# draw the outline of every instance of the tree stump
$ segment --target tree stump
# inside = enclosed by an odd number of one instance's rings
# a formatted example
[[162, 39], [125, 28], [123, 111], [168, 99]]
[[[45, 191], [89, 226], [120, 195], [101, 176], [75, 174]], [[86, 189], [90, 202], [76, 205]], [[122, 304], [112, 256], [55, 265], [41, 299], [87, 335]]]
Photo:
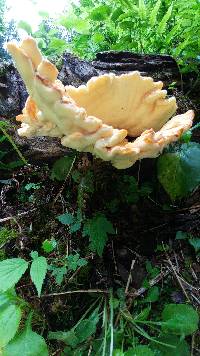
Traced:
[[[118, 75], [136, 70], [140, 71], [143, 76], [151, 76], [155, 80], [163, 80], [165, 88], [173, 82], [176, 82], [176, 96], [180, 112], [188, 109], [192, 105], [188, 105], [188, 101], [184, 102], [182, 96], [180, 89], [180, 73], [176, 61], [171, 57], [167, 55], [141, 55], [128, 52], [117, 52], [111, 51], [98, 53], [94, 61], [89, 61], [81, 60], [71, 54], [67, 53], [63, 54], [63, 63], [58, 78], [62, 81], [64, 85], [71, 85], [78, 86], [87, 82], [92, 77], [111, 72]], [[28, 95], [22, 79], [15, 68], [12, 63], [0, 63], [0, 116], [1, 120], [9, 120], [12, 126], [9, 132], [25, 156], [32, 162], [47, 161], [64, 155], [69, 150], [61, 146], [59, 139], [47, 137], [40, 138], [36, 137], [27, 139], [19, 137], [16, 130], [18, 125], [15, 121], [15, 116], [21, 113]]]

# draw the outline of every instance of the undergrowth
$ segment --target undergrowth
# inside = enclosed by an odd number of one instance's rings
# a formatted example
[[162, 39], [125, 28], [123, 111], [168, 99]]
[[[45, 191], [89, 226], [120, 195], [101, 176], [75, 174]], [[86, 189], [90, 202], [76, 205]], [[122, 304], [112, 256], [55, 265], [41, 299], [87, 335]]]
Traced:
[[[157, 256], [157, 262], [141, 258], [142, 246], [130, 236], [126, 236], [128, 230], [138, 231], [134, 226], [140, 222], [138, 209], [143, 209], [146, 204], [154, 204], [156, 210], [176, 212], [178, 202], [198, 187], [200, 182], [199, 171], [199, 144], [190, 141], [192, 135], [188, 132], [179, 143], [169, 148], [157, 161], [157, 178], [155, 167], [150, 181], [143, 178], [141, 164], [134, 173], [114, 170], [87, 155], [83, 156], [74, 152], [56, 161], [49, 172], [49, 167], [37, 170], [33, 167], [21, 168], [24, 176], [11, 196], [20, 210], [25, 208], [31, 211], [26, 215], [12, 216], [0, 231], [0, 248], [2, 252], [0, 267], [0, 347], [3, 356], [19, 355], [29, 344], [33, 345], [31, 356], [55, 354], [62, 355], [113, 355], [117, 356], [130, 355], [190, 355], [190, 336], [197, 331], [199, 318], [196, 309], [196, 303], [184, 283], [182, 293], [170, 285], [174, 277], [179, 283], [181, 276], [177, 271], [173, 277], [169, 274], [174, 271], [173, 246], [165, 236], [158, 240], [154, 250]], [[198, 261], [200, 246], [198, 235], [177, 231], [175, 245], [180, 242], [191, 248]], [[158, 197], [158, 179], [169, 196], [171, 201], [165, 197], [162, 203]], [[134, 273], [142, 266], [143, 272], [138, 288], [133, 286]], [[129, 269], [125, 278], [120, 260], [125, 252]], [[191, 286], [191, 273], [185, 275], [183, 281]], [[120, 247], [120, 255], [116, 256], [124, 234], [126, 248]], [[4, 188], [13, 182], [4, 179], [0, 182]], [[188, 268], [191, 262], [182, 260], [183, 268]], [[19, 173], [15, 179], [20, 179], [23, 174]], [[131, 259], [127, 252], [130, 248]], [[168, 260], [163, 264], [163, 257]]]

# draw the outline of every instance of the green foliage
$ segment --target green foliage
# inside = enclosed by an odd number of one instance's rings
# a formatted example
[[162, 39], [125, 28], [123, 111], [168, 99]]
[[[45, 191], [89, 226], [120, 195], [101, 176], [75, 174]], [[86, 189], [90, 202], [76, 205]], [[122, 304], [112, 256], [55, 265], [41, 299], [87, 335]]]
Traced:
[[[67, 47], [80, 56], [86, 58], [93, 58], [97, 52], [105, 50], [128, 50], [141, 53], [166, 53], [171, 54], [178, 58], [180, 64], [185, 71], [197, 69], [198, 57], [199, 53], [198, 48], [200, 10], [198, 0], [189, 0], [187, 3], [183, 0], [174, 0], [173, 3], [162, 0], [150, 0], [146, 1], [142, 0], [126, 1], [118, 0], [114, 3], [110, 0], [85, 1], [81, 0], [78, 5], [74, 5], [67, 10], [66, 14], [60, 16], [60, 24], [66, 28], [70, 34], [70, 40]], [[193, 21], [194, 13], [196, 19]]]
[[197, 312], [194, 310], [192, 306], [184, 304], [168, 304], [170, 305], [166, 305], [163, 311], [162, 316], [163, 321], [162, 324], [162, 330], [167, 333], [172, 333], [178, 335], [185, 336], [190, 335], [195, 332], [198, 328], [199, 317]]
[[174, 346], [173, 352], [172, 349], [169, 347], [167, 347], [161, 344], [156, 344], [152, 342], [150, 345], [152, 350], [155, 351], [156, 355], [168, 356], [172, 356], [172, 351], [174, 355], [179, 356], [189, 356], [190, 354], [189, 346], [188, 346], [187, 342], [174, 335], [170, 334], [162, 334], [158, 337], [158, 341], [164, 343], [164, 344], [168, 344]]
[[0, 349], [6, 346], [16, 333], [19, 326], [20, 321], [21, 317], [21, 309], [17, 306], [13, 304], [9, 305], [6, 304], [6, 305], [0, 308]]
[[1, 291], [5, 291], [9, 289], [15, 285], [20, 279], [27, 269], [28, 267], [28, 261], [27, 263], [24, 259], [18, 258], [14, 258], [10, 259], [4, 260], [0, 262], [0, 289]]
[[[55, 264], [51, 264], [48, 268], [52, 273], [52, 276], [55, 277], [56, 283], [59, 285], [61, 285], [65, 276], [66, 275], [70, 273], [71, 271], [75, 272], [78, 268], [87, 265], [87, 261], [85, 258], [81, 258], [78, 252], [75, 254], [70, 254], [63, 259], [62, 261], [57, 261], [59, 262], [59, 266], [58, 268]], [[60, 267], [61, 263], [63, 265]]]
[[55, 239], [47, 240], [48, 239], [44, 240], [42, 244], [42, 249], [43, 247], [44, 252], [49, 253], [50, 253], [57, 247], [57, 243]]
[[8, 241], [12, 239], [15, 239], [17, 236], [17, 232], [14, 230], [9, 229], [6, 227], [1, 227], [0, 230], [0, 246], [5, 244]]
[[186, 196], [196, 188], [200, 183], [200, 144], [193, 142], [191, 142], [186, 144], [186, 143], [174, 148], [172, 152], [165, 153], [159, 157], [158, 162], [158, 178], [160, 182], [172, 200], [178, 199], [182, 198]]
[[132, 355], [137, 356], [153, 356], [155, 355], [153, 351], [147, 346], [140, 345], [136, 347], [131, 349], [130, 349], [123, 354], [125, 356], [134, 356]]
[[2, 356], [16, 356], [20, 355], [27, 356], [47, 356], [49, 355], [48, 351], [47, 346], [43, 337], [32, 331], [31, 326], [30, 320], [28, 320], [24, 329], [21, 333], [17, 334], [16, 336], [3, 350]]
[[[14, 258], [10, 259], [7, 259], [0, 262], [0, 290], [5, 291], [13, 287], [20, 279], [27, 269], [29, 265], [29, 263], [23, 259], [19, 258]], [[47, 270], [47, 262], [45, 257], [38, 257], [38, 252], [32, 252], [31, 257], [33, 258], [33, 262], [31, 263], [31, 267], [30, 272], [31, 278], [36, 287], [39, 297], [40, 295], [42, 286]]]
[[159, 288], [156, 286], [154, 286], [148, 290], [147, 295], [143, 300], [142, 302], [154, 302], [158, 301], [160, 293], [159, 292]]
[[83, 237], [88, 236], [89, 236], [90, 240], [90, 249], [97, 252], [99, 256], [101, 256], [103, 252], [103, 250], [108, 239], [108, 234], [115, 234], [115, 231], [111, 222], [106, 218], [104, 214], [98, 214], [93, 217], [93, 218], [89, 219], [84, 223], [83, 232]]
[[76, 158], [76, 156], [77, 155], [73, 154], [65, 157], [63, 157], [57, 160], [54, 164], [52, 168], [51, 177], [51, 179], [55, 179], [59, 181], [65, 180], [67, 178], [70, 173]]
[[76, 215], [74, 215], [70, 213], [65, 213], [61, 215], [57, 216], [57, 218], [62, 224], [70, 226], [69, 227], [69, 231], [71, 234], [76, 232], [80, 230], [82, 221], [82, 215], [80, 210], [78, 210]]
[[86, 265], [87, 263], [86, 259], [82, 258], [79, 257], [81, 256], [77, 253], [74, 255], [70, 254], [66, 259], [67, 259], [67, 266], [69, 270], [76, 271], [78, 267], [81, 267]]
[[[97, 307], [91, 314], [88, 318], [84, 318], [80, 320], [79, 321], [72, 329], [66, 332], [59, 331], [55, 332], [50, 332], [48, 336], [48, 337], [51, 341], [53, 339], [57, 340], [62, 341], [73, 349], [77, 347], [77, 346], [85, 341], [96, 332], [97, 325], [99, 321], [99, 307]], [[70, 348], [69, 351], [71, 351]]]
[[28, 318], [25, 328], [22, 331], [18, 332], [25, 302], [16, 296], [13, 290], [7, 290], [9, 291], [0, 294], [0, 347], [2, 356], [13, 356], [21, 354], [24, 356], [31, 356], [48, 355], [47, 347], [44, 339], [39, 335], [31, 330], [31, 317]]
[[200, 251], [200, 238], [195, 237], [191, 234], [190, 234], [180, 231], [179, 230], [176, 234], [176, 240], [182, 240], [187, 239], [190, 244], [195, 250], [196, 253], [199, 253]]
[[[10, 171], [16, 168], [27, 164], [27, 161], [19, 150], [12, 138], [9, 134], [8, 132], [9, 126], [6, 122], [2, 121], [1, 123], [0, 121], [0, 148], [1, 146], [0, 155], [0, 169]], [[18, 156], [19, 156], [20, 160], [15, 159], [17, 160], [11, 161], [9, 158], [9, 156], [12, 151], [13, 149]], [[12, 148], [7, 148], [10, 146]]]
[[37, 257], [33, 258], [33, 261], [30, 268], [30, 274], [32, 282], [35, 284], [38, 294], [39, 298], [41, 294], [42, 285], [44, 281], [47, 271], [47, 261], [45, 257], [41, 256], [40, 257], [36, 256]]

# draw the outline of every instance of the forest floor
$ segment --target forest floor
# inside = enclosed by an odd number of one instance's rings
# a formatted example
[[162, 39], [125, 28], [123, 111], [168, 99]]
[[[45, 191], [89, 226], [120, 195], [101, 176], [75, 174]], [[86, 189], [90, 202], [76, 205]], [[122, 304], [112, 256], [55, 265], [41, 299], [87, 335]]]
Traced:
[[[0, 232], [0, 259], [19, 257], [29, 260], [31, 251], [36, 251], [47, 259], [50, 266], [42, 288], [42, 294], [39, 298], [27, 272], [16, 286], [16, 292], [34, 309], [33, 328], [47, 339], [48, 333], [60, 330], [67, 331], [75, 325], [93, 303], [103, 309], [104, 302], [109, 308], [111, 295], [115, 302], [113, 324], [119, 339], [122, 326], [120, 308], [123, 303], [132, 316], [144, 313], [149, 320], [158, 321], [166, 304], [175, 303], [191, 303], [196, 310], [200, 305], [200, 292], [199, 288], [200, 270], [198, 250], [190, 242], [192, 238], [198, 238], [200, 230], [200, 188], [185, 200], [172, 203], [158, 182], [156, 176], [156, 160], [146, 160], [136, 163], [134, 167], [124, 171], [119, 171], [87, 154], [78, 154], [74, 159], [69, 174], [61, 178], [54, 163], [37, 165], [33, 164], [10, 171], [2, 171], [0, 185], [1, 190], [0, 221], [2, 225]], [[87, 234], [82, 232], [84, 221], [96, 216], [102, 216], [102, 231], [108, 221], [112, 224], [112, 233], [108, 234], [108, 240], [101, 256], [92, 249]], [[192, 355], [198, 355], [200, 351], [200, 335], [198, 331], [191, 339], [190, 335], [187, 339], [191, 346]], [[61, 355], [65, 342], [50, 340], [48, 342], [52, 355]], [[145, 335], [135, 333], [137, 342], [145, 345], [148, 341]], [[74, 218], [63, 224], [58, 217], [66, 213]], [[93, 339], [91, 336], [83, 346], [93, 354], [92, 343]], [[76, 256], [70, 268], [66, 269], [66, 259], [70, 256]], [[143, 329], [152, 335], [156, 334], [154, 329], [150, 330], [146, 324]], [[195, 131], [194, 141], [200, 142], [199, 131]], [[101, 335], [101, 328], [98, 324], [96, 335]], [[129, 346], [130, 334], [124, 342]], [[65, 355], [70, 355], [70, 352], [65, 351]], [[130, 331], [127, 326], [126, 333]]]

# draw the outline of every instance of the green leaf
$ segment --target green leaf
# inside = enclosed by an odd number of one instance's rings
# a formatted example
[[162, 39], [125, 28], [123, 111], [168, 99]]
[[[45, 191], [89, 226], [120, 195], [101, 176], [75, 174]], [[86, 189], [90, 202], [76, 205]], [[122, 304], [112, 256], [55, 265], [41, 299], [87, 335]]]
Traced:
[[138, 11], [140, 18], [144, 20], [146, 17], [146, 6], [144, 0], [139, 0], [138, 9]]
[[99, 307], [97, 307], [89, 317], [88, 319], [85, 319], [80, 322], [76, 328], [76, 334], [78, 338], [80, 343], [84, 341], [89, 337], [96, 332], [96, 328], [99, 321]]
[[160, 342], [174, 346], [175, 348], [168, 347], [163, 345], [152, 342], [150, 345], [151, 349], [156, 352], [156, 355], [167, 356], [173, 356], [171, 355], [180, 356], [189, 356], [190, 354], [189, 347], [186, 341], [181, 339], [174, 335], [169, 334], [162, 334], [156, 339]]
[[99, 308], [97, 307], [89, 317], [88, 319], [84, 319], [79, 322], [78, 322], [77, 326], [73, 328], [67, 332], [58, 331], [56, 332], [51, 332], [48, 334], [48, 338], [51, 339], [55, 339], [59, 341], [63, 341], [65, 343], [69, 346], [73, 347], [73, 348], [87, 339], [93, 334], [96, 332], [97, 323], [99, 322]]
[[151, 306], [147, 306], [149, 307], [144, 308], [139, 314], [134, 317], [134, 319], [136, 322], [139, 321], [143, 321], [147, 320], [151, 310]]
[[57, 244], [56, 240], [55, 239], [49, 240], [47, 240], [47, 239], [43, 241], [42, 246], [43, 250], [47, 253], [50, 253], [51, 252], [56, 248]]
[[34, 259], [31, 265], [30, 272], [31, 277], [32, 281], [35, 285], [38, 293], [39, 298], [41, 294], [42, 285], [47, 272], [47, 261], [45, 257], [41, 256]]
[[179, 240], [188, 239], [190, 236], [191, 235], [187, 233], [182, 231], [177, 231], [176, 236], [176, 240]]
[[166, 29], [167, 23], [171, 16], [173, 7], [173, 3], [168, 9], [166, 13], [163, 17], [160, 23], [159, 24], [157, 31], [159, 34], [163, 34]]
[[197, 187], [200, 183], [200, 144], [192, 142], [190, 143], [181, 145], [180, 149], [173, 153], [166, 153], [159, 157], [158, 162], [158, 178], [160, 182], [172, 200], [185, 197]]
[[143, 299], [142, 302], [156, 302], [159, 298], [159, 288], [157, 286], [153, 286], [153, 287], [149, 289], [147, 294], [146, 298]]
[[153, 351], [147, 346], [140, 345], [134, 348], [130, 349], [124, 353], [124, 356], [153, 356], [155, 355]]
[[31, 251], [30, 255], [33, 260], [37, 258], [38, 258], [38, 252], [36, 251]]
[[94, 8], [91, 12], [89, 16], [91, 20], [96, 21], [102, 21], [106, 20], [108, 16], [109, 16], [111, 11], [110, 6], [106, 5], [101, 5], [99, 6]]
[[91, 38], [93, 42], [97, 44], [103, 42], [105, 38], [103, 34], [98, 32], [95, 32], [94, 35], [93, 34]]
[[119, 17], [121, 15], [124, 13], [121, 7], [119, 7], [115, 9], [111, 15], [111, 18], [110, 16], [111, 21], [115, 22]]
[[67, 272], [67, 270], [66, 266], [58, 267], [53, 266], [49, 266], [49, 270], [53, 271], [52, 272], [52, 276], [56, 277], [55, 278], [56, 283], [60, 286], [62, 284], [64, 277], [64, 276]]
[[200, 251], [200, 238], [193, 238], [188, 240], [190, 244], [190, 245], [194, 247], [196, 253]]
[[113, 349], [113, 356], [124, 356], [125, 355], [124, 352], [119, 349], [115, 349], [114, 351]]
[[70, 271], [71, 270], [76, 271], [77, 268], [83, 266], [87, 264], [87, 263], [86, 259], [82, 258], [80, 258], [80, 256], [78, 253], [74, 255], [70, 254], [71, 255], [67, 256], [68, 267]]
[[43, 337], [36, 333], [32, 331], [29, 325], [26, 328], [8, 344], [3, 351], [3, 355], [1, 356], [20, 356], [18, 355], [25, 356], [47, 356], [49, 355], [48, 351], [47, 346]]
[[74, 233], [80, 230], [82, 221], [82, 215], [80, 210], [79, 209], [76, 216], [71, 214], [72, 213], [65, 213], [61, 215], [57, 216], [57, 218], [62, 224], [70, 226], [69, 227], [70, 233]]
[[28, 267], [28, 261], [27, 263], [24, 259], [18, 258], [12, 258], [14, 259], [9, 259], [1, 261], [0, 264], [0, 289], [1, 291], [5, 291], [9, 289], [15, 285], [20, 279], [25, 272]]
[[67, 332], [58, 331], [54, 332], [49, 332], [48, 337], [49, 340], [56, 340], [64, 342], [65, 344], [74, 348], [75, 347], [79, 344], [79, 340], [75, 333], [75, 332], [73, 329]]
[[156, 24], [157, 18], [157, 17], [161, 3], [161, 0], [157, 0], [156, 4], [154, 5], [150, 14], [149, 22], [152, 27]]
[[74, 163], [75, 159], [75, 154], [73, 154], [59, 159], [55, 162], [52, 168], [51, 175], [51, 179], [57, 179], [58, 181], [62, 181], [66, 179], [67, 175], [69, 174], [72, 167]]
[[8, 306], [4, 308], [5, 307], [0, 308], [0, 349], [6, 346], [10, 340], [14, 337], [18, 329], [21, 318], [21, 308], [15, 305], [8, 305]]
[[32, 35], [33, 31], [32, 30], [32, 26], [31, 28], [30, 24], [25, 21], [21, 20], [18, 24], [17, 27], [26, 31], [28, 33], [26, 34]]
[[90, 247], [92, 251], [97, 251], [100, 257], [101, 256], [103, 252], [103, 250], [108, 238], [108, 234], [114, 234], [115, 232], [112, 223], [106, 218], [104, 214], [97, 214], [92, 218], [86, 221], [83, 228], [83, 236], [89, 236], [90, 240]]
[[198, 328], [199, 317], [197, 312], [196, 311], [192, 306], [184, 304], [169, 304], [165, 306], [165, 307], [162, 314], [162, 330], [166, 333], [172, 333], [178, 335], [185, 336], [190, 335], [195, 332]]

